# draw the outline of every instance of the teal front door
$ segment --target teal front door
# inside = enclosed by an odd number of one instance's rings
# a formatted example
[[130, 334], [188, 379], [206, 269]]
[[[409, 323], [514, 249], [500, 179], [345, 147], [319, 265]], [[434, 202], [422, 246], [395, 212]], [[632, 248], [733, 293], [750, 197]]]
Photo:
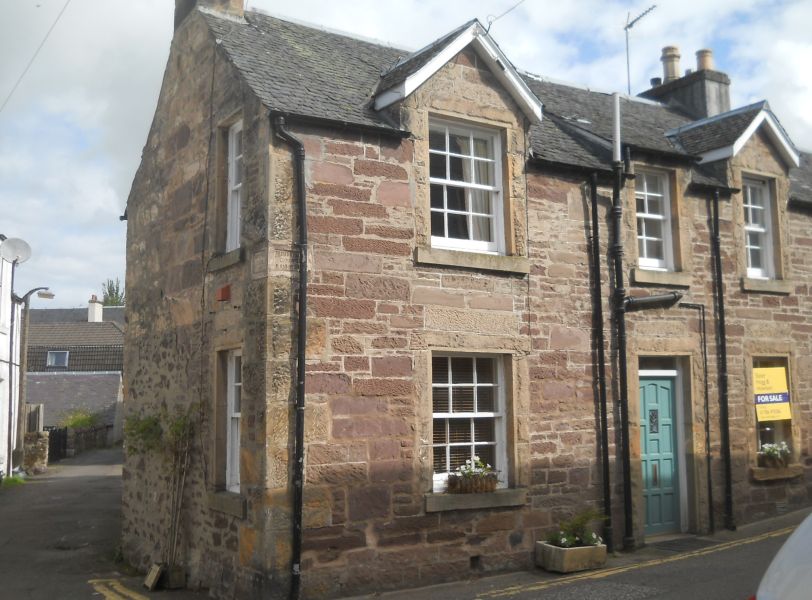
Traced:
[[643, 480], [643, 492], [645, 507], [645, 534], [650, 535], [680, 531], [680, 521], [677, 454], [676, 447], [675, 379], [670, 377], [640, 377], [640, 405], [641, 457]]

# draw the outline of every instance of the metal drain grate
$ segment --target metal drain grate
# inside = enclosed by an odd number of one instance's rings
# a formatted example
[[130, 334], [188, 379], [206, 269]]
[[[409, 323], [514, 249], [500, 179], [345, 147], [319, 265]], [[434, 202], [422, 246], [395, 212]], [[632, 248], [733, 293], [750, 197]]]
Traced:
[[662, 541], [651, 544], [651, 547], [666, 551], [675, 552], [686, 552], [703, 549], [712, 546], [717, 545], [719, 542], [690, 537]]

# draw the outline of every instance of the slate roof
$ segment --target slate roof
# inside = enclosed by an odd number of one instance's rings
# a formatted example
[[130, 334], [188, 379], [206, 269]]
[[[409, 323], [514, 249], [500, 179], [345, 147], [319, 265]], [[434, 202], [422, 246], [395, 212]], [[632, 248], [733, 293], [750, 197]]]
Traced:
[[[577, 129], [581, 129], [611, 142], [613, 126], [613, 101], [612, 94], [566, 84], [526, 74], [524, 80], [530, 88], [543, 102], [545, 117], [550, 114], [557, 115]], [[624, 143], [636, 148], [671, 154], [685, 154], [681, 149], [670, 142], [665, 136], [665, 132], [690, 122], [690, 117], [670, 107], [649, 101], [621, 96], [621, 124]]]
[[208, 12], [200, 11], [230, 59], [263, 103], [272, 110], [364, 126], [380, 127], [397, 131], [386, 118], [369, 107], [372, 94], [378, 84], [382, 69], [394, 64], [408, 52], [272, 17], [257, 12], [245, 11], [245, 23], [223, 18]]
[[[66, 323], [70, 322], [77, 323], [87, 322], [88, 312], [87, 308], [68, 308], [64, 309], [31, 309], [29, 313], [29, 323], [35, 324], [44, 323]], [[105, 306], [103, 309], [103, 321], [111, 321], [123, 326], [125, 323], [125, 306]]]
[[53, 346], [57, 345], [72, 346], [123, 345], [123, 331], [117, 324], [110, 322], [89, 323], [85, 322], [82, 323], [30, 323], [28, 334], [28, 346]]
[[[80, 346], [56, 344], [48, 346], [29, 346], [27, 353], [27, 372], [83, 372], [96, 371], [100, 372], [115, 371], [123, 371], [123, 345], [84, 345]], [[49, 351], [68, 351], [68, 367], [47, 367], [47, 355]]]
[[80, 409], [99, 415], [102, 424], [114, 426], [116, 419], [116, 412], [121, 402], [121, 374], [49, 373], [28, 373], [26, 377], [26, 403], [44, 404], [44, 426], [58, 426], [66, 416], [72, 412]]
[[[121, 326], [112, 322], [89, 323], [85, 322], [51, 323], [29, 323], [28, 337], [27, 372], [103, 371], [121, 371], [123, 367], [123, 344], [124, 338]], [[46, 367], [48, 351], [69, 351], [68, 367]]]
[[[392, 87], [426, 64], [463, 30], [475, 21], [470, 21], [414, 53], [250, 11], [244, 12], [244, 21], [220, 16], [198, 8], [223, 50], [261, 101], [271, 110], [307, 118], [323, 120], [344, 126], [369, 127], [403, 134], [384, 112], [377, 112], [371, 107], [374, 91]], [[556, 82], [525, 73], [522, 78], [544, 106], [544, 119], [531, 128], [533, 157], [545, 163], [607, 170], [611, 165], [611, 154], [607, 149], [612, 137], [612, 94]], [[675, 107], [648, 100], [623, 96], [621, 106], [623, 141], [634, 149], [680, 157], [689, 161], [712, 145], [717, 148], [737, 139], [758, 111], [762, 103], [734, 111], [721, 118], [716, 117], [699, 126], [687, 127], [693, 120], [691, 116]], [[708, 185], [720, 180], [706, 169], [696, 169], [694, 181]], [[798, 194], [806, 193], [809, 173], [795, 176]]]
[[768, 107], [766, 100], [705, 119], [688, 124], [674, 131], [671, 138], [689, 154], [699, 155], [708, 151], [733, 145], [742, 135], [761, 111]]
[[800, 152], [800, 166], [790, 170], [790, 199], [803, 205], [812, 207], [812, 154], [804, 152]]

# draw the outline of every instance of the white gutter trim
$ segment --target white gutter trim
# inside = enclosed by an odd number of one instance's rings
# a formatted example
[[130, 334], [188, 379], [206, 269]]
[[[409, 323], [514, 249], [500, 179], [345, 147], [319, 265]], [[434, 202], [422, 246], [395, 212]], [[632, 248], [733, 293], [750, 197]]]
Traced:
[[732, 157], [738, 154], [756, 131], [762, 124], [766, 124], [769, 137], [774, 142], [785, 161], [797, 167], [800, 163], [800, 156], [770, 113], [763, 109], [754, 119], [738, 139], [730, 146], [714, 149], [701, 154], [700, 164]]
[[542, 104], [520, 77], [510, 62], [477, 21], [466, 29], [425, 65], [415, 73], [408, 77], [401, 83], [378, 94], [374, 100], [374, 109], [380, 110], [409, 96], [462, 50], [472, 43], [496, 77], [531, 120], [538, 121], [542, 120]]

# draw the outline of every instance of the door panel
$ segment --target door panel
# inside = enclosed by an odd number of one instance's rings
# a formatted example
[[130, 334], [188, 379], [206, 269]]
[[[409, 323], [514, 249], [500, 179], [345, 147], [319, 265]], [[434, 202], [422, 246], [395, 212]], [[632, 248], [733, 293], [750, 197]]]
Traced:
[[675, 382], [673, 378], [664, 377], [650, 378], [640, 377], [641, 457], [643, 480], [643, 494], [645, 505], [645, 533], [649, 535], [663, 533], [680, 531], [679, 515], [678, 458], [676, 453], [675, 420]]

